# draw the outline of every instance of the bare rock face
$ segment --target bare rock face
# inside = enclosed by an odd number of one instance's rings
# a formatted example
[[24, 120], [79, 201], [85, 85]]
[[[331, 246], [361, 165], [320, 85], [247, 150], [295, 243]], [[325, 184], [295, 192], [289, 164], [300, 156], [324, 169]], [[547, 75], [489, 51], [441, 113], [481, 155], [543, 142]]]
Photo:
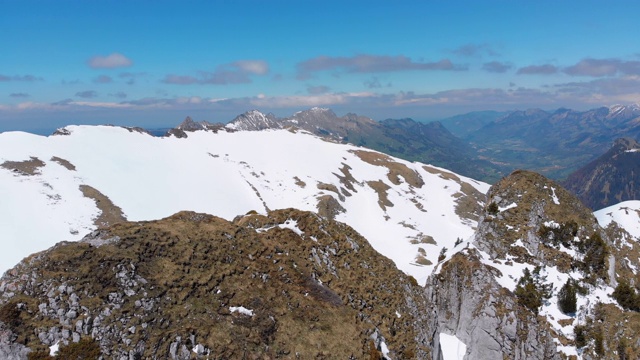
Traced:
[[0, 359], [11, 360], [19, 360], [26, 359], [28, 354], [31, 350], [21, 344], [16, 343], [17, 337], [15, 333], [8, 328], [5, 324], [0, 322]]
[[481, 263], [477, 249], [465, 249], [443, 264], [439, 272], [428, 280], [425, 290], [427, 298], [432, 305], [430, 333], [434, 334], [433, 343], [434, 350], [433, 360], [440, 359], [443, 350], [440, 345], [439, 334], [444, 333], [457, 336], [467, 347], [466, 359], [560, 359], [546, 322], [540, 320], [527, 309], [518, 304], [514, 294], [499, 285], [495, 279], [497, 270]]

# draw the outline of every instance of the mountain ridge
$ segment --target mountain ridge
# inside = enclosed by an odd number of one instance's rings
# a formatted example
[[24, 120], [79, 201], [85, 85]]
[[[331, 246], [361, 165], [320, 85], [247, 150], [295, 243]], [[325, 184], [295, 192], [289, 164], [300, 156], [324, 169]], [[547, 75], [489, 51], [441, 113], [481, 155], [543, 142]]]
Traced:
[[610, 206], [628, 200], [636, 200], [640, 198], [640, 194], [635, 190], [640, 182], [640, 144], [631, 138], [621, 138], [615, 140], [610, 149], [599, 157], [569, 175], [562, 185], [579, 196], [581, 200], [590, 207], [595, 210]]

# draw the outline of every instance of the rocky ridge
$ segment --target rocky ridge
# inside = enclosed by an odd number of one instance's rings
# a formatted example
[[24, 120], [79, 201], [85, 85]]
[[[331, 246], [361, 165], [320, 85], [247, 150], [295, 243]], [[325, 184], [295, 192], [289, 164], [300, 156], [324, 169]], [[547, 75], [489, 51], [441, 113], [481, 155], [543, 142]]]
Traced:
[[[562, 358], [585, 359], [617, 359], [622, 352], [628, 356], [639, 353], [640, 345], [635, 342], [637, 318], [631, 311], [622, 311], [611, 296], [620, 278], [637, 278], [635, 270], [639, 255], [634, 242], [638, 240], [613, 223], [605, 229], [599, 226], [596, 217], [576, 198], [558, 184], [535, 173], [524, 171], [516, 171], [493, 186], [487, 195], [487, 206], [479, 221], [478, 230], [470, 242], [457, 244], [444, 258], [427, 282], [427, 293], [435, 309], [436, 333], [454, 334], [467, 345], [469, 358], [550, 359]], [[576, 312], [562, 312], [559, 303], [564, 284], [574, 284]], [[526, 271], [533, 275], [534, 282], [529, 289], [522, 281]], [[538, 296], [539, 305], [532, 305], [530, 296]]]
[[398, 271], [391, 261], [376, 253], [365, 239], [348, 226], [309, 213], [291, 209], [271, 212], [268, 216], [253, 214], [238, 217], [232, 222], [204, 214], [183, 212], [159, 221], [119, 224], [93, 233], [76, 243], [61, 243], [46, 251], [31, 256], [5, 275], [0, 282], [0, 318], [8, 327], [10, 342], [0, 347], [0, 351], [22, 360], [27, 350], [48, 354], [50, 345], [76, 343], [82, 338], [90, 338], [99, 344], [103, 356], [114, 359], [147, 358], [189, 359], [194, 358], [337, 358], [368, 359], [374, 357], [429, 359], [431, 350], [422, 315], [427, 309], [421, 289], [413, 279]]

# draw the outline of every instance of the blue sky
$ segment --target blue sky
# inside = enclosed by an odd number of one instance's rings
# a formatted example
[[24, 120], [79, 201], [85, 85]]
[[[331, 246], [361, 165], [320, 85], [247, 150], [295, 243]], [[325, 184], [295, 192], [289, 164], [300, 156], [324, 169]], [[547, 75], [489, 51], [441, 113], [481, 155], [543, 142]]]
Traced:
[[581, 110], [606, 105], [640, 102], [640, 46], [637, 23], [640, 1], [227, 1], [56, 1], [0, 0], [0, 130], [47, 129], [74, 123], [92, 124], [106, 123], [155, 127], [175, 125], [188, 115], [198, 120], [226, 122], [244, 111], [256, 109], [282, 116], [314, 106], [330, 107], [339, 114], [354, 112], [376, 119], [410, 117], [420, 120], [437, 119], [470, 111], [568, 107]]

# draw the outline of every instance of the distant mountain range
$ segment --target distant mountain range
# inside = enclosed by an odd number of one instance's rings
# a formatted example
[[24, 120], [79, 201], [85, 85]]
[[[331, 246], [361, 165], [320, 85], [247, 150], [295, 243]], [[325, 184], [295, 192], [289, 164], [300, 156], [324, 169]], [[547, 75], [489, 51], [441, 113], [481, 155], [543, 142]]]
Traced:
[[637, 139], [640, 134], [640, 105], [617, 105], [609, 107], [602, 107], [582, 112], [562, 108], [552, 112], [534, 109], [504, 113], [490, 112], [470, 113], [441, 121], [452, 133], [471, 144], [482, 159], [488, 160], [508, 172], [515, 169], [527, 169], [539, 172], [554, 179], [562, 179], [578, 168], [593, 160], [607, 151], [615, 139], [625, 137]]
[[426, 163], [449, 169], [463, 175], [491, 183], [517, 169], [532, 170], [561, 181], [574, 171], [606, 152], [615, 139], [623, 137], [636, 138], [640, 135], [640, 107], [636, 105], [617, 105], [584, 111], [576, 111], [563, 108], [553, 111], [534, 109], [504, 112], [490, 111], [472, 112], [433, 122], [425, 123], [406, 118], [375, 121], [368, 117], [350, 113], [339, 117], [330, 109], [316, 107], [282, 118], [252, 110], [238, 116], [227, 124], [202, 122], [195, 122], [189, 119], [168, 132], [179, 137], [187, 135], [183, 131], [206, 130], [258, 131], [268, 129], [298, 128], [335, 141], [366, 147], [408, 160]]
[[640, 199], [640, 144], [633, 139], [622, 138], [615, 141], [612, 148], [604, 154], [576, 171], [567, 177], [563, 184], [567, 189], [575, 194], [587, 205], [593, 209], [599, 209], [610, 206], [623, 201]]

